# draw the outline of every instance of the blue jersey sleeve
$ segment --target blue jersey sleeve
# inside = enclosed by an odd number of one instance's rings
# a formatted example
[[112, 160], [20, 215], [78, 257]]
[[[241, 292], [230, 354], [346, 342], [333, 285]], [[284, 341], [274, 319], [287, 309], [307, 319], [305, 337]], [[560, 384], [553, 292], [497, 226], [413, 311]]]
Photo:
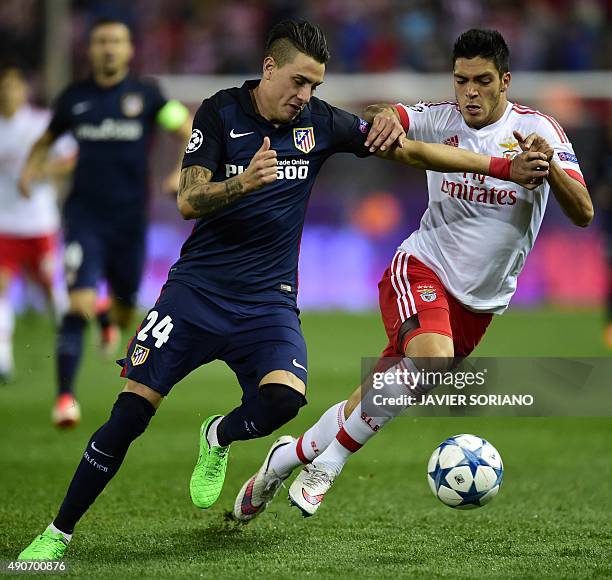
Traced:
[[153, 82], [149, 82], [148, 85], [148, 93], [150, 116], [153, 118], [155, 118], [157, 114], [165, 105], [168, 101], [159, 86]]
[[192, 133], [183, 157], [182, 168], [197, 165], [203, 166], [215, 173], [223, 155], [225, 149], [223, 137], [223, 122], [216, 107], [210, 99], [205, 99], [201, 105], [195, 115], [192, 127]]
[[48, 129], [56, 137], [72, 129], [72, 121], [70, 97], [68, 90], [65, 90], [57, 99], [53, 108], [53, 114]]
[[332, 131], [334, 148], [336, 152], [345, 152], [352, 153], [359, 157], [365, 157], [371, 155], [367, 147], [364, 145], [370, 126], [366, 121], [353, 114], [338, 108], [330, 106], [332, 117]]

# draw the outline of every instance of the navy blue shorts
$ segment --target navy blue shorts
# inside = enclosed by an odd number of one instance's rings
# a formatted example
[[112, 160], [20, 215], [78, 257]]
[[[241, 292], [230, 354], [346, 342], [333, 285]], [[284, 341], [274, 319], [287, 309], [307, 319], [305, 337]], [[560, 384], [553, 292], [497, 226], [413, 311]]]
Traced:
[[136, 230], [125, 232], [108, 230], [100, 231], [83, 223], [74, 225], [66, 223], [64, 237], [64, 268], [68, 289], [96, 288], [101, 280], [106, 279], [114, 297], [128, 307], [136, 304], [139, 287], [144, 267], [145, 255], [145, 232]]
[[235, 373], [246, 398], [256, 393], [262, 378], [272, 370], [290, 371], [307, 384], [307, 349], [302, 333], [297, 309], [283, 304], [236, 304], [206, 295], [180, 282], [175, 281], [166, 283], [155, 306], [148, 313], [128, 346], [126, 359], [119, 361], [123, 366], [122, 376], [143, 384], [166, 396], [173, 386], [195, 369], [216, 359], [224, 361]]

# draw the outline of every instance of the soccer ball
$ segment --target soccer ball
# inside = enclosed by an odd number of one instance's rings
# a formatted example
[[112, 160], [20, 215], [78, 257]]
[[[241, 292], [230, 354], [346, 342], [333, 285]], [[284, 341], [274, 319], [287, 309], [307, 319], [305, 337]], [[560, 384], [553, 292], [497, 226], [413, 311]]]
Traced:
[[483, 506], [496, 496], [502, 483], [503, 471], [503, 463], [497, 450], [486, 440], [470, 434], [463, 434], [446, 439], [433, 453], [428, 463], [427, 476], [430, 487], [435, 496], [447, 506], [459, 509], [472, 509]]

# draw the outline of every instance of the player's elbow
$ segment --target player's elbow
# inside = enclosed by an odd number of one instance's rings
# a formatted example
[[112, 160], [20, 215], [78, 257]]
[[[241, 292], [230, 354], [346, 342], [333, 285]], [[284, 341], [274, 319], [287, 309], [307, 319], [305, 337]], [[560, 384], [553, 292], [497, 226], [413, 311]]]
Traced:
[[182, 197], [183, 196], [177, 195], [177, 207], [179, 212], [184, 220], [193, 219], [197, 217], [195, 211], [189, 202]]
[[582, 208], [579, 214], [575, 217], [573, 221], [575, 225], [584, 228], [588, 227], [592, 222], [594, 218], [594, 210], [592, 204], [590, 204]]

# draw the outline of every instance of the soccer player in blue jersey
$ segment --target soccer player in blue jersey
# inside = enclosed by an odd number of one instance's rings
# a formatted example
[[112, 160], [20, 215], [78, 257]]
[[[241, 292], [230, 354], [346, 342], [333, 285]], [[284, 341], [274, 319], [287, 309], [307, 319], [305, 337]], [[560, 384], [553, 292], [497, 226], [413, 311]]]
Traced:
[[[210, 416], [201, 426], [199, 456], [190, 481], [191, 499], [198, 508], [210, 508], [221, 493], [231, 442], [266, 436], [295, 417], [306, 401], [307, 357], [296, 306], [298, 249], [308, 198], [317, 174], [325, 160], [334, 153], [349, 152], [364, 158], [370, 152], [364, 144], [369, 126], [363, 120], [312, 96], [321, 83], [329, 55], [321, 29], [311, 24], [283, 21], [270, 30], [261, 79], [219, 93], [204, 101], [195, 116], [191, 138], [186, 149], [178, 194], [178, 208], [185, 219], [198, 219], [153, 308], [149, 311], [129, 346], [122, 373], [129, 379], [114, 405], [109, 420], [92, 435], [55, 520], [20, 554], [21, 559], [61, 559], [78, 521], [117, 472], [131, 443], [142, 433], [172, 387], [194, 369], [215, 359], [223, 360], [234, 371], [243, 391], [242, 403], [227, 414]], [[384, 152], [389, 158], [418, 167], [488, 173], [492, 158], [443, 145], [405, 141], [402, 146]], [[525, 154], [506, 166], [513, 178], [526, 182], [546, 174], [546, 162], [535, 154]]]
[[[72, 188], [63, 210], [63, 225], [65, 233], [65, 269], [69, 295], [69, 309], [61, 322], [57, 344], [58, 397], [53, 412], [54, 423], [61, 427], [74, 426], [80, 419], [80, 410], [74, 395], [74, 383], [82, 352], [84, 330], [89, 320], [95, 317], [98, 283], [103, 278], [107, 279], [112, 295], [114, 320], [123, 330], [130, 325], [144, 264], [147, 217], [147, 156], [156, 125], [175, 133], [186, 143], [192, 130], [188, 109], [176, 101], [168, 101], [155, 84], [130, 75], [129, 65], [133, 52], [129, 29], [123, 22], [102, 19], [94, 25], [90, 33], [89, 54], [92, 70], [91, 78], [69, 85], [58, 98], [48, 129], [34, 145], [22, 173], [20, 185], [24, 195], [28, 195], [30, 184], [54, 141], [65, 132], [71, 131], [78, 141], [79, 155]], [[178, 165], [166, 184], [177, 189], [180, 169]]]

